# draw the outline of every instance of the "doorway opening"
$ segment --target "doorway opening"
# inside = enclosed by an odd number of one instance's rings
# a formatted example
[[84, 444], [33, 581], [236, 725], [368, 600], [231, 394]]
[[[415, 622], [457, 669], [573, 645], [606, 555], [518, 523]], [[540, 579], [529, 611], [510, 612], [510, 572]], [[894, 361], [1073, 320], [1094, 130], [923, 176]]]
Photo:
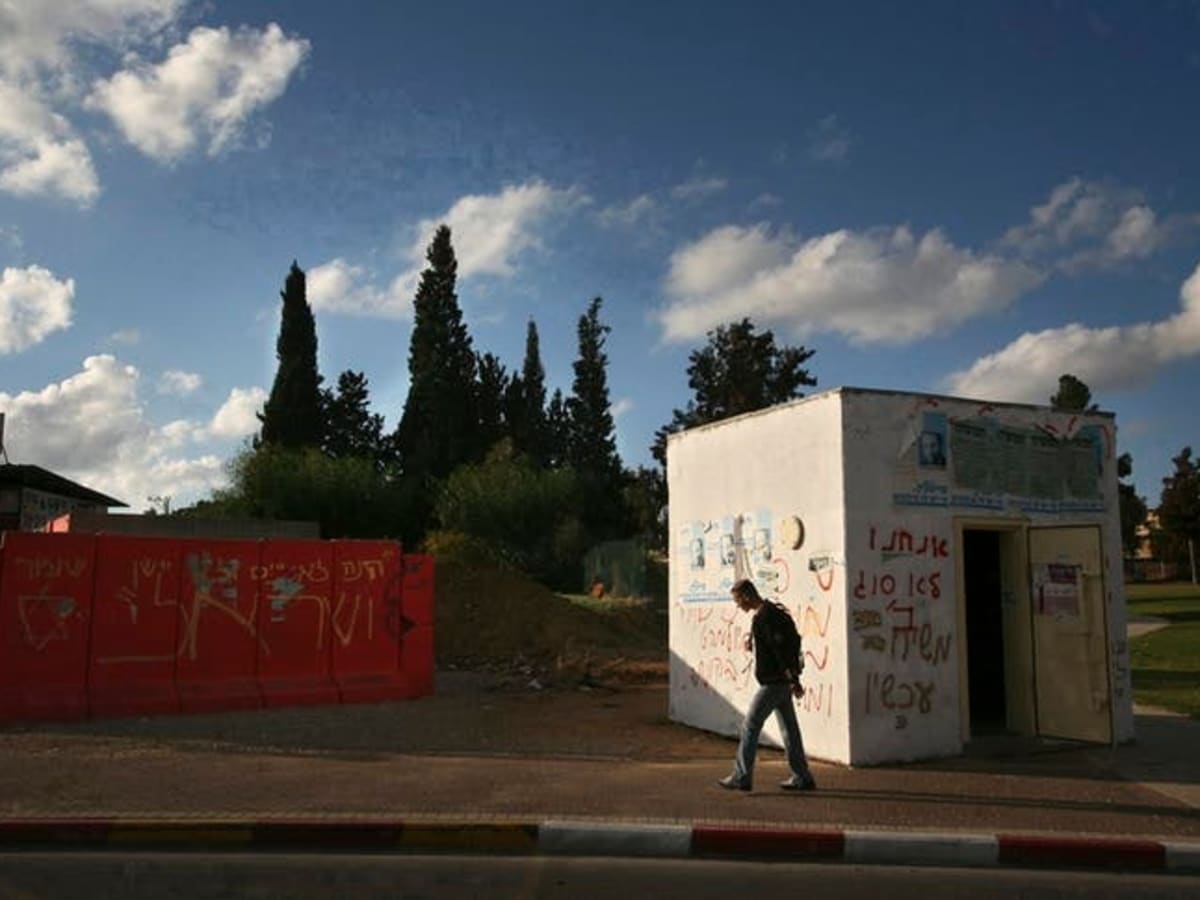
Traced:
[[1002, 533], [995, 530], [963, 529], [963, 575], [967, 655], [967, 680], [970, 732], [972, 736], [1005, 732], [1008, 727], [1008, 699], [1006, 695], [1004, 604], [1004, 558], [1002, 552]]

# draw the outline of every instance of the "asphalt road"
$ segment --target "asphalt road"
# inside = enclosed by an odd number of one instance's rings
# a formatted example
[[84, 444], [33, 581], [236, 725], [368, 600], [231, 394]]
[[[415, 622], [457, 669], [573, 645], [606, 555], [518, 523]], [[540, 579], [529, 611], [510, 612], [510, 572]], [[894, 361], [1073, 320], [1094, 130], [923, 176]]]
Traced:
[[686, 898], [690, 900], [725, 900], [739, 896], [801, 896], [808, 900], [831, 898], [872, 898], [939, 900], [969, 896], [976, 900], [988, 898], [1138, 898], [1142, 900], [1200, 897], [1200, 878], [1169, 875], [1110, 874], [1081, 872], [770, 863], [690, 860], [641, 860], [592, 858], [294, 854], [55, 853], [0, 853], [0, 900], [48, 900], [52, 898], [179, 898], [183, 900], [284, 897], [305, 900], [388, 898], [454, 900], [462, 898], [584, 900], [615, 897]]

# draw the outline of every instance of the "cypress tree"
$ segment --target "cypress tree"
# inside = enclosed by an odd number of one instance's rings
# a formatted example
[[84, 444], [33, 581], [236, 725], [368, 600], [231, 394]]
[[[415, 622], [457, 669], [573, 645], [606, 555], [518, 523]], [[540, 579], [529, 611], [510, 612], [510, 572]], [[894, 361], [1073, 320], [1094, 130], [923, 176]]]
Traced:
[[278, 366], [270, 394], [262, 412], [258, 414], [262, 427], [257, 445], [294, 449], [320, 446], [325, 432], [320, 376], [317, 365], [317, 340], [314, 316], [306, 297], [306, 274], [293, 261], [282, 292], [281, 324], [276, 347]]
[[481, 454], [478, 426], [476, 359], [456, 294], [457, 263], [448, 226], [439, 226], [426, 252], [427, 266], [421, 274], [415, 300], [414, 323], [409, 352], [410, 389], [395, 437], [405, 475], [423, 479], [430, 476], [441, 479], [462, 463], [476, 460]]
[[505, 367], [495, 355], [490, 352], [477, 356], [478, 384], [477, 400], [479, 415], [478, 435], [481, 447], [487, 452], [506, 435], [508, 427], [508, 419], [505, 408], [509, 392], [510, 380]]
[[370, 459], [378, 465], [386, 463], [388, 455], [387, 442], [383, 434], [383, 416], [370, 413], [368, 381], [364, 373], [346, 370], [339, 376], [335, 392], [327, 389], [323, 392], [327, 426], [323, 449], [328, 456], [335, 459], [352, 457]]
[[571, 432], [569, 414], [561, 389], [556, 388], [547, 407], [547, 464], [555, 469], [569, 465], [569, 448]]
[[598, 297], [592, 300], [587, 311], [578, 321], [578, 357], [574, 364], [574, 377], [572, 394], [566, 401], [569, 424], [568, 461], [581, 477], [615, 486], [621, 475], [621, 463], [616, 451], [615, 430], [607, 383], [607, 358], [604, 352], [605, 339], [610, 330], [609, 326], [601, 324], [599, 317], [602, 299]]
[[549, 440], [546, 404], [545, 372], [540, 356], [538, 331], [535, 323], [532, 319], [528, 322], [524, 362], [521, 373], [511, 380], [508, 406], [511, 431], [516, 447], [527, 455], [539, 466], [549, 465], [551, 455]]

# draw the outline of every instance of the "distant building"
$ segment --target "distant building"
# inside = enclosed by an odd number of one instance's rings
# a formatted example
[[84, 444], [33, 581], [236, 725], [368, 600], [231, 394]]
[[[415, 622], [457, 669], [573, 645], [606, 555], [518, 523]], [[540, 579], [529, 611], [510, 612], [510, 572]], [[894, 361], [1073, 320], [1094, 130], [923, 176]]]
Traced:
[[109, 508], [126, 508], [128, 504], [35, 465], [15, 464], [0, 464], [0, 530], [41, 531], [54, 519], [67, 513], [82, 512], [104, 513]]

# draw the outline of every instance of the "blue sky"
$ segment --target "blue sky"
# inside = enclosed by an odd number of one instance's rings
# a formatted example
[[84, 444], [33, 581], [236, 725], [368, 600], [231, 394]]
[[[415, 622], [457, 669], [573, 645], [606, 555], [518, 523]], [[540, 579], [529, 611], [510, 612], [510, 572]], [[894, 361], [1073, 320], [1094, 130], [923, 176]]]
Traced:
[[413, 280], [435, 224], [450, 223], [460, 262], [460, 299], [476, 347], [520, 367], [527, 320], [537, 321], [549, 385], [569, 391], [577, 320], [593, 296], [603, 296], [618, 446], [626, 464], [647, 464], [653, 432], [687, 401], [686, 361], [710, 328], [747, 316], [782, 342], [807, 345], [820, 389], [849, 385], [1045, 403], [1064, 371], [1085, 379], [1102, 408], [1117, 413], [1120, 450], [1134, 453], [1136, 486], [1155, 503], [1172, 454], [1200, 440], [1200, 166], [1200, 7], [1198, 3], [611, 3], [189, 2], [185, 0], [0, 0], [0, 400], [10, 461], [41, 464], [145, 509], [152, 495], [187, 504], [225, 481], [224, 463], [248, 438], [274, 373], [279, 291], [293, 258], [307, 270], [326, 380], [351, 367], [369, 376], [374, 409], [395, 425], [406, 395]]

